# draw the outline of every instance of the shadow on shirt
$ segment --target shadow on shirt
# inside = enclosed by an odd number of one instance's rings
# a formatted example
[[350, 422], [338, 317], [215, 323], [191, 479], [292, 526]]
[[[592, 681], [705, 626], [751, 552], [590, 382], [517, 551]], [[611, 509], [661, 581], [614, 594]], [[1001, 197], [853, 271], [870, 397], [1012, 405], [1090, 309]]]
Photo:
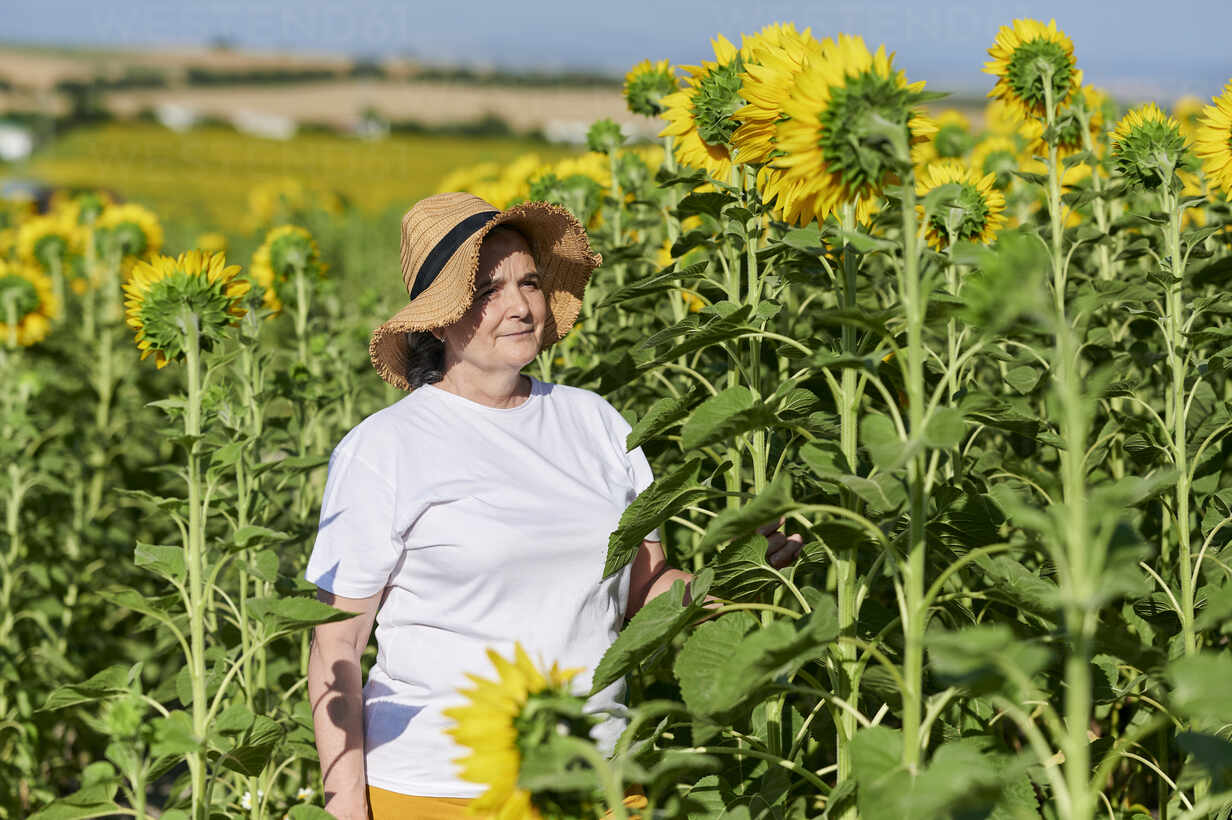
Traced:
[[395, 690], [383, 683], [370, 683], [365, 689], [365, 746], [369, 751], [399, 738], [414, 718], [424, 707], [379, 700], [383, 697], [395, 694]]

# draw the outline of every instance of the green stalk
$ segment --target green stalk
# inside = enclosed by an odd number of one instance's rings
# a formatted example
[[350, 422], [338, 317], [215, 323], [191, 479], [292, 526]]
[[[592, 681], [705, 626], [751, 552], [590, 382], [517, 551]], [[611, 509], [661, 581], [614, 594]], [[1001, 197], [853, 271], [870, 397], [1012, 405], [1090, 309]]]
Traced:
[[185, 433], [190, 439], [188, 443], [187, 467], [189, 520], [186, 559], [191, 654], [188, 659], [192, 686], [192, 719], [194, 735], [202, 744], [188, 756], [192, 788], [192, 815], [195, 820], [206, 820], [208, 813], [206, 798], [206, 748], [204, 742], [209, 705], [206, 698], [205, 639], [205, 611], [206, 607], [204, 537], [200, 458], [197, 452], [196, 438], [201, 435], [201, 372], [199, 323], [196, 313], [185, 311], [180, 320], [186, 343], [187, 401], [185, 415]]
[[5, 292], [4, 297], [4, 306], [6, 319], [7, 337], [6, 341], [8, 346], [11, 350], [16, 350], [18, 346], [18, 321], [16, 305], [16, 291], [10, 290]]
[[309, 307], [308, 288], [302, 265], [295, 265], [295, 283], [297, 298], [295, 321], [295, 330], [297, 339], [299, 362], [305, 366], [309, 364], [307, 348], [307, 330]]
[[[1050, 246], [1052, 254], [1054, 305], [1057, 316], [1065, 316], [1066, 278], [1063, 251], [1063, 234], [1060, 183], [1060, 171], [1057, 146], [1050, 141], [1048, 149], [1048, 199], [1051, 235]], [[1049, 69], [1044, 75], [1047, 115], [1047, 128], [1053, 128], [1055, 121], [1056, 109], [1051, 85], [1052, 73]]]
[[[1100, 174], [1100, 165], [1090, 133], [1089, 122], [1090, 113], [1084, 110], [1081, 116], [1081, 125], [1083, 148], [1089, 153], [1088, 164], [1091, 170], [1091, 181], [1092, 189], [1098, 196], [1092, 203], [1092, 210], [1095, 221], [1102, 234], [1107, 235], [1109, 221], [1107, 205], [1103, 198], [1104, 184]], [[1101, 279], [1110, 280], [1114, 277], [1112, 259], [1107, 242], [1100, 242], [1095, 246]]]
[[67, 315], [65, 296], [63, 265], [63, 257], [59, 255], [49, 255], [48, 261], [52, 282], [54, 295], [61, 309], [57, 323], [63, 322]]
[[[1060, 173], [1057, 146], [1050, 143], [1048, 161], [1048, 203], [1052, 234], [1051, 238], [1058, 375], [1057, 387], [1061, 406], [1061, 433], [1066, 447], [1061, 451], [1063, 492], [1066, 514], [1065, 552], [1069, 573], [1062, 573], [1062, 592], [1069, 649], [1064, 665], [1066, 684], [1064, 699], [1066, 728], [1064, 772], [1071, 809], [1069, 820], [1092, 820], [1096, 800], [1090, 789], [1090, 752], [1087, 734], [1092, 709], [1090, 660], [1097, 614], [1091, 607], [1099, 567], [1092, 566], [1086, 507], [1085, 455], [1088, 421], [1082, 399], [1082, 385], [1075, 334], [1066, 316], [1065, 286], [1066, 276], [1061, 217]], [[1043, 83], [1046, 97], [1046, 125], [1051, 129], [1057, 117], [1050, 70], [1045, 70]]]
[[[680, 235], [680, 225], [675, 215], [675, 210], [679, 203], [678, 189], [673, 185], [666, 188], [666, 202], [661, 212], [669, 242], [674, 245]], [[663, 138], [665, 151], [664, 165], [673, 176], [677, 170], [672, 147], [672, 137], [668, 136]], [[684, 318], [686, 309], [683, 302], [683, 291], [678, 298], [669, 299], [669, 304], [674, 322], [678, 323]], [[686, 356], [678, 357], [677, 363], [683, 366], [687, 364]]]
[[[614, 247], [621, 247], [624, 243], [622, 220], [623, 212], [623, 194], [617, 172], [617, 152], [614, 148], [607, 153], [611, 180], [610, 195], [613, 200], [611, 215]], [[617, 288], [623, 287], [626, 280], [625, 263], [617, 263], [612, 267]], [[623, 327], [627, 325], [630, 318], [627, 311], [617, 310], [616, 317], [619, 326]]]
[[1170, 220], [1165, 233], [1166, 251], [1171, 261], [1168, 281], [1166, 326], [1169, 339], [1168, 349], [1168, 365], [1171, 372], [1171, 392], [1166, 407], [1168, 415], [1167, 422], [1172, 438], [1173, 461], [1178, 474], [1176, 482], [1176, 531], [1180, 574], [1181, 608], [1180, 617], [1185, 653], [1189, 655], [1198, 651], [1194, 627], [1194, 580], [1192, 576], [1190, 502], [1190, 474], [1187, 461], [1187, 412], [1185, 390], [1186, 365], [1185, 346], [1185, 305], [1183, 297], [1184, 265], [1180, 244], [1181, 212], [1176, 194], [1166, 186], [1162, 193], [1164, 209]]
[[[107, 262], [108, 270], [103, 274], [101, 286], [106, 289], [102, 308], [100, 337], [97, 345], [98, 365], [92, 372], [93, 382], [97, 398], [95, 410], [95, 449], [92, 455], [93, 472], [91, 476], [87, 510], [87, 521], [93, 521], [101, 506], [105, 482], [111, 406], [115, 386], [114, 363], [114, 341], [117, 322], [123, 317], [120, 308], [119, 260], [112, 259]], [[95, 305], [92, 297], [89, 301], [92, 318]]]
[[[903, 763], [914, 773], [920, 762], [923, 691], [923, 646], [928, 607], [924, 601], [926, 558], [924, 483], [927, 469], [925, 456], [921, 451], [907, 462], [910, 513], [907, 561], [903, 570], [905, 606], [904, 675], [906, 686], [903, 696]], [[914, 174], [908, 172], [903, 180], [902, 219], [904, 262], [900, 272], [899, 289], [907, 320], [907, 388], [910, 435], [916, 437], [922, 434], [925, 412], [923, 326], [925, 302], [921, 290]]]
[[[743, 454], [739, 441], [735, 446], [729, 447], [726, 454], [733, 462], [726, 475], [726, 487], [728, 492], [727, 505], [729, 509], [738, 508], [742, 502], [738, 495], [743, 490]], [[726, 247], [719, 250], [725, 263], [725, 289], [729, 300], [736, 304], [741, 304], [740, 269], [740, 259], [738, 254], [733, 253], [728, 257], [728, 251]], [[740, 373], [738, 367], [730, 364], [727, 373], [727, 387], [732, 388], [740, 385]], [[733, 185], [740, 185], [739, 166], [732, 165], [730, 181]]]
[[1091, 718], [1091, 658], [1097, 614], [1090, 605], [1099, 571], [1089, 565], [1084, 457], [1088, 418], [1082, 405], [1080, 376], [1077, 371], [1078, 355], [1071, 328], [1064, 324], [1058, 331], [1058, 355], [1065, 448], [1063, 455], [1063, 476], [1067, 523], [1066, 548], [1070, 570], [1070, 589], [1061, 592], [1065, 598], [1065, 620], [1070, 645], [1065, 664], [1065, 708], [1067, 735], [1065, 753], [1065, 777], [1072, 807], [1071, 820], [1092, 820], [1096, 799], [1089, 789], [1091, 764], [1087, 731]]
[[[6, 504], [5, 527], [8, 542], [3, 558], [3, 578], [0, 578], [0, 602], [3, 606], [3, 616], [0, 620], [0, 646], [7, 646], [8, 638], [16, 622], [12, 598], [15, 587], [16, 568], [24, 556], [20, 525], [20, 513], [23, 505], [26, 486], [22, 468], [14, 461], [7, 468], [10, 486], [10, 494]], [[0, 708], [0, 714], [6, 713]]]
[[[835, 576], [837, 595], [839, 635], [854, 638], [858, 619], [857, 590], [859, 585], [858, 564], [858, 547], [854, 544], [835, 547]], [[840, 427], [840, 449], [850, 470], [857, 463], [859, 412], [863, 390], [855, 370], [849, 367], [842, 370], [838, 411]], [[858, 648], [853, 641], [837, 641], [833, 647], [839, 666], [834, 686], [837, 696], [858, 710], [859, 682]], [[850, 742], [859, 727], [854, 711], [842, 709], [836, 721], [836, 787], [852, 778]], [[859, 259], [849, 244], [844, 243], [841, 264], [841, 306], [849, 312], [857, 307], [857, 279]], [[854, 355], [857, 347], [856, 329], [846, 322], [841, 329], [842, 351], [847, 355]], [[846, 487], [841, 490], [842, 506], [859, 514], [861, 505], [858, 496]], [[842, 222], [845, 233], [855, 230], [854, 207], [849, 203], [842, 207]], [[856, 810], [852, 806], [844, 813], [843, 818], [854, 816]]]

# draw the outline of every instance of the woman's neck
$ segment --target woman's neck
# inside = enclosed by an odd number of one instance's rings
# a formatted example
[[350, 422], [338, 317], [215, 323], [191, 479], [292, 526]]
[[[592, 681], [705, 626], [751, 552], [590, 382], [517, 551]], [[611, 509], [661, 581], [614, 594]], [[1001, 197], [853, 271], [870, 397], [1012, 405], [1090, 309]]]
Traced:
[[475, 372], [459, 364], [447, 370], [440, 381], [435, 383], [436, 387], [449, 391], [477, 403], [496, 408], [507, 409], [520, 405], [530, 396], [532, 383], [530, 378], [518, 372], [504, 374], [482, 373]]

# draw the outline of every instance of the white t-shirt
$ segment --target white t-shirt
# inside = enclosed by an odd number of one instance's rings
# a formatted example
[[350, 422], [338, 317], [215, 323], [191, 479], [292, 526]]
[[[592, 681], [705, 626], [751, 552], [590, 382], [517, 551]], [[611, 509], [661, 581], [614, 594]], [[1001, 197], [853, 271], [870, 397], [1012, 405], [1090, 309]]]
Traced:
[[[441, 797], [475, 797], [486, 787], [458, 779], [454, 760], [468, 753], [442, 731], [453, 724], [441, 711], [467, 701], [457, 690], [472, 687], [464, 672], [491, 679], [498, 677], [485, 651], [490, 647], [509, 658], [517, 640], [540, 666], [583, 667], [573, 684], [578, 694], [589, 692], [594, 669], [621, 629], [631, 569], [603, 578], [608, 539], [629, 503], [652, 482], [652, 472], [640, 447], [626, 453], [624, 442], [631, 427], [611, 404], [592, 391], [532, 379], [531, 396], [508, 410], [486, 406], [429, 384], [361, 422], [341, 440], [331, 455], [317, 536], [305, 575], [308, 581], [341, 597], [362, 598], [389, 589], [376, 617], [378, 655], [364, 688], [366, 765], [369, 785], [405, 794]], [[587, 710], [620, 708], [625, 686], [622, 679], [591, 698]], [[593, 737], [608, 754], [625, 725], [622, 719], [610, 718], [595, 728]], [[659, 540], [657, 529], [645, 538]]]

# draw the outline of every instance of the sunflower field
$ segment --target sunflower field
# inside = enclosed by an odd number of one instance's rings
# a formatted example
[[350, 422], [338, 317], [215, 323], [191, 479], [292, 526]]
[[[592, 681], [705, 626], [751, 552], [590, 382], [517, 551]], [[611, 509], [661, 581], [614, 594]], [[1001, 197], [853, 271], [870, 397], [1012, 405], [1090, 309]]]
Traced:
[[[626, 77], [629, 108], [664, 120], [661, 145], [627, 146], [614, 122], [595, 123], [586, 155], [458, 168], [440, 183], [505, 207], [525, 198], [561, 203], [585, 222], [602, 257], [573, 331], [529, 366], [538, 378], [597, 390], [624, 412], [657, 475], [611, 533], [606, 572], [620, 571], [657, 526], [671, 563], [696, 574], [636, 612], [594, 672], [594, 692], [626, 675], [628, 727], [610, 756], [590, 742], [584, 692], [550, 659], [498, 655], [454, 717], [468, 777], [487, 786], [478, 806], [501, 818], [998, 818], [1161, 820], [1232, 817], [1232, 309], [1232, 82], [1214, 99], [1125, 110], [1083, 78], [1071, 40], [1055, 24], [1020, 18], [996, 32], [989, 48], [990, 99], [979, 130], [856, 35], [817, 36], [784, 23], [713, 46], [714, 59], [694, 68], [644, 61]], [[394, 228], [360, 228], [319, 195], [269, 193], [245, 236], [210, 234], [177, 248], [156, 212], [90, 192], [63, 196], [44, 214], [10, 203], [0, 217], [0, 449], [0, 508], [0, 817], [322, 818], [325, 814], [304, 677], [311, 627], [342, 617], [302, 581], [330, 449], [359, 419], [398, 398], [369, 367], [366, 338], [399, 296]], [[784, 571], [768, 565], [760, 525], [780, 517], [805, 540], [802, 559]]]

